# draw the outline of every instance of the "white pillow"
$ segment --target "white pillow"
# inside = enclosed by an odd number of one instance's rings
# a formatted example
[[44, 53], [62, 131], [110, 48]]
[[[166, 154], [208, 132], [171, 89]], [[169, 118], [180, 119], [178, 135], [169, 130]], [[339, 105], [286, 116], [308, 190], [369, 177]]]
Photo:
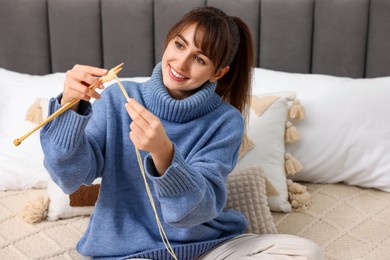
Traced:
[[247, 130], [248, 137], [254, 142], [254, 147], [241, 158], [236, 165], [236, 169], [242, 169], [246, 167], [259, 166], [263, 168], [264, 174], [269, 181], [268, 186], [272, 185], [275, 190], [271, 193], [267, 193], [269, 206], [272, 211], [277, 211], [288, 212], [292, 210], [291, 205], [288, 199], [288, 191], [286, 182], [285, 159], [285, 143], [284, 139], [285, 133], [285, 126], [288, 119], [289, 102], [295, 99], [296, 92], [288, 91], [268, 93], [262, 95], [258, 95], [259, 99], [259, 104], [264, 104], [268, 103], [269, 98], [277, 97], [265, 110], [259, 117], [253, 110], [254, 101], [252, 104]]
[[256, 68], [254, 73], [253, 84], [254, 82], [253, 93], [260, 93], [272, 91], [288, 90], [295, 91], [306, 111], [305, 119], [295, 123], [300, 132], [301, 138], [296, 144], [287, 147], [287, 151], [291, 153], [302, 162], [304, 167], [302, 171], [292, 177], [294, 180], [318, 183], [331, 183], [344, 182], [351, 185], [379, 189], [390, 193], [390, 126], [389, 122], [390, 108], [390, 77], [385, 77], [369, 79], [358, 79], [310, 74], [288, 73]]
[[25, 116], [29, 106], [33, 104], [35, 99], [39, 97], [45, 97], [49, 98], [57, 95], [62, 91], [65, 74], [59, 73], [42, 76], [34, 76], [11, 71], [0, 68], [0, 119], [0, 191], [33, 188], [41, 188], [46, 187], [47, 177], [47, 173], [43, 165], [43, 154], [41, 149], [38, 131], [29, 137], [19, 146], [15, 147], [13, 143], [14, 139], [19, 138], [35, 127], [34, 124], [25, 120]]
[[[55, 221], [59, 219], [71, 218], [72, 217], [92, 214], [93, 210], [94, 210], [94, 206], [70, 206], [70, 195], [65, 193], [49, 178], [47, 186], [47, 192], [49, 199], [49, 203], [47, 217], [48, 221]], [[96, 179], [93, 184], [99, 184], [101, 181], [101, 179]]]

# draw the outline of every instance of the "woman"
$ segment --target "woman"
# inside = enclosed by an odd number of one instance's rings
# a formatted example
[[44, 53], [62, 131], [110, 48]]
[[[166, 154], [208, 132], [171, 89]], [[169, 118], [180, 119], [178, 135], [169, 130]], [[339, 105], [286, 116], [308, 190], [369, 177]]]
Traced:
[[[41, 133], [42, 144], [45, 155], [45, 164], [53, 180], [67, 193], [74, 192], [81, 184], [88, 184], [98, 177], [103, 177], [99, 197], [87, 229], [77, 246], [79, 253], [98, 258], [121, 259], [219, 259], [216, 255], [232, 254], [230, 259], [238, 259], [249, 254], [257, 257], [294, 255], [316, 259], [321, 255], [317, 246], [312, 242], [292, 236], [260, 236], [244, 233], [247, 222], [240, 212], [224, 209], [227, 195], [226, 180], [235, 165], [242, 138], [250, 88], [251, 72], [253, 65], [253, 48], [249, 28], [238, 18], [230, 17], [218, 9], [209, 7], [195, 9], [187, 14], [173, 26], [166, 37], [165, 48], [161, 63], [155, 67], [150, 80], [144, 83], [124, 82], [125, 89], [131, 98], [126, 100], [117, 85], [110, 86], [100, 94], [89, 89], [87, 85], [100, 85], [96, 77], [106, 75], [106, 70], [93, 67], [77, 65], [67, 73], [63, 95], [50, 101], [50, 114], [62, 105], [76, 98], [83, 99], [80, 103], [44, 127]], [[169, 240], [169, 245], [164, 244], [160, 236], [135, 152], [135, 147], [141, 150], [145, 171], [161, 224]], [[97, 98], [92, 108], [89, 98]], [[175, 253], [168, 253], [170, 245]]]

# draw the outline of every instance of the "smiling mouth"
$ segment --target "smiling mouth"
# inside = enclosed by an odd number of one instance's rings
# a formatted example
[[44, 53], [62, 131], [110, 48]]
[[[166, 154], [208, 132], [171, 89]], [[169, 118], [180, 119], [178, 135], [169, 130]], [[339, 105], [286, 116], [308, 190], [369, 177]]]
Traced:
[[170, 68], [170, 72], [171, 76], [172, 76], [177, 79], [182, 80], [186, 79], [187, 78], [177, 72], [171, 67]]

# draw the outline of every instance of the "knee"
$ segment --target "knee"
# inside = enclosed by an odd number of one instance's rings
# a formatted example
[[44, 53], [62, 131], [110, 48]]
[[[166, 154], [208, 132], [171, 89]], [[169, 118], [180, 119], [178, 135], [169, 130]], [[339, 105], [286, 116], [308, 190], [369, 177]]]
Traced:
[[300, 244], [300, 247], [304, 249], [304, 254], [307, 258], [309, 260], [323, 260], [324, 258], [324, 256], [322, 248], [316, 243], [315, 242], [305, 238], [300, 237], [296, 239], [298, 239]]

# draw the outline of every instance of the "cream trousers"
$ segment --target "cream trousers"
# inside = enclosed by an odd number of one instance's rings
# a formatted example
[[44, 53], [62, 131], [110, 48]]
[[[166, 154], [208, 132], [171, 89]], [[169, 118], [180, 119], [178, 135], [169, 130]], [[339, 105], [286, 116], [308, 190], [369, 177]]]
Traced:
[[219, 244], [195, 260], [253, 260], [257, 259], [266, 260], [323, 260], [324, 258], [322, 251], [318, 245], [307, 239], [291, 235], [281, 234], [267, 234], [263, 235], [249, 234], [244, 234]]
[[248, 234], [243, 234], [243, 235], [236, 237], [218, 245], [197, 259], [198, 260], [248, 260], [252, 259], [273, 260], [302, 260], [320, 260], [324, 259], [322, 251], [318, 245], [307, 239], [291, 235], [279, 234], [268, 234], [264, 235]]

